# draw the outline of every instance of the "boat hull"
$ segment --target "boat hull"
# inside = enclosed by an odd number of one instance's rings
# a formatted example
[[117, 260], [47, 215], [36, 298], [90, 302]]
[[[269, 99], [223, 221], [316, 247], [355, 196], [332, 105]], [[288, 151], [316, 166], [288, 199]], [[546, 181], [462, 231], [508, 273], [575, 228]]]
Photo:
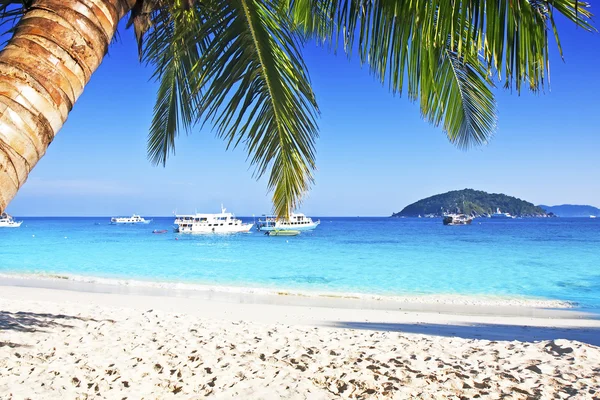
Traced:
[[188, 227], [181, 227], [176, 225], [175, 232], [179, 233], [194, 234], [226, 234], [243, 233], [247, 233], [252, 229], [253, 224], [246, 224], [227, 226], [211, 226], [195, 224], [195, 225]]
[[444, 223], [444, 225], [451, 226], [468, 225], [469, 225], [473, 222], [471, 221], [467, 221], [465, 222], [455, 223], [451, 222], [447, 223]]
[[10, 222], [8, 223], [4, 222], [0, 222], [0, 228], [17, 228], [21, 226], [22, 222], [23, 221], [20, 221], [16, 222]]
[[300, 226], [284, 226], [286, 225], [278, 226], [258, 226], [258, 230], [263, 232], [280, 231], [308, 231], [313, 230], [319, 225], [319, 221], [314, 223], [308, 224]]

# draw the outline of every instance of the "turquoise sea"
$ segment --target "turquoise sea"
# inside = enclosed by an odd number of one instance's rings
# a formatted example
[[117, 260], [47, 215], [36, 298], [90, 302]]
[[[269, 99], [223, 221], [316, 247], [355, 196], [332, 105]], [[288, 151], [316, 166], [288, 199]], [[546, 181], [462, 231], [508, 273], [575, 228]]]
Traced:
[[[583, 308], [600, 309], [600, 219], [525, 219], [505, 220], [475, 219], [472, 226], [443, 226], [440, 219], [340, 218], [321, 217], [322, 224], [314, 231], [295, 237], [268, 237], [254, 230], [248, 234], [226, 235], [181, 235], [172, 232], [173, 218], [154, 218], [150, 225], [118, 226], [108, 225], [109, 218], [17, 218], [25, 222], [19, 229], [0, 229], [0, 274], [33, 274], [70, 275], [148, 281], [165, 281], [241, 287], [386, 295], [438, 294], [521, 296], [571, 301]], [[153, 229], [169, 229], [167, 234], [152, 234]], [[241, 218], [250, 222], [254, 218]]]

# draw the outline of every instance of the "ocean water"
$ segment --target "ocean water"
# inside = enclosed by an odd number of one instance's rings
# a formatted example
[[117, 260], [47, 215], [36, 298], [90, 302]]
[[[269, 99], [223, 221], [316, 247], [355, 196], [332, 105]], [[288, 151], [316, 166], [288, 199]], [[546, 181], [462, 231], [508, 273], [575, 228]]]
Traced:
[[[73, 275], [117, 279], [178, 282], [224, 286], [327, 292], [360, 293], [382, 295], [417, 295], [421, 294], [523, 296], [575, 302], [582, 308], [600, 309], [600, 219], [525, 219], [505, 220], [475, 219], [472, 226], [443, 226], [440, 219], [344, 218], [321, 218], [322, 223], [315, 231], [303, 233], [296, 237], [269, 237], [255, 230], [247, 234], [225, 235], [183, 235], [172, 232], [173, 218], [156, 218], [148, 225], [120, 226], [108, 225], [109, 218], [32, 218], [19, 218], [25, 221], [19, 229], [0, 229], [0, 274]], [[167, 234], [152, 234], [153, 229], [169, 229]]]

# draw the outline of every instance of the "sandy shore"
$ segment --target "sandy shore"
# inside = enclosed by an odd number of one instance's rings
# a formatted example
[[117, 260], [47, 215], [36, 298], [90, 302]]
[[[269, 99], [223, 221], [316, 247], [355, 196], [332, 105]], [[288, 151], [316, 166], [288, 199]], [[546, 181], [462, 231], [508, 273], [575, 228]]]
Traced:
[[340, 398], [571, 398], [592, 399], [600, 397], [600, 321], [592, 316], [566, 310], [503, 309], [502, 313], [469, 312], [468, 308], [457, 308], [457, 313], [435, 312], [424, 306], [422, 310], [352, 308], [342, 299], [312, 306], [283, 304], [279, 301], [248, 302], [246, 297], [215, 299], [153, 295], [85, 292], [72, 290], [7, 286], [0, 286], [0, 399], [68, 399], [81, 398], [136, 399], [197, 398], [211, 395], [217, 398], [304, 398], [317, 399]]

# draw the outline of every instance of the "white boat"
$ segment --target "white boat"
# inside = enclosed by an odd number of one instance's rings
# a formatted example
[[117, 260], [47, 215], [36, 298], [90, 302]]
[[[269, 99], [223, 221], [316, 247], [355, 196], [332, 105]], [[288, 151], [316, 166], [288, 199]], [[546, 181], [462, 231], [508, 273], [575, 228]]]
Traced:
[[226, 209], [221, 206], [221, 214], [202, 214], [198, 213], [191, 215], [177, 215], [174, 223], [176, 226], [175, 231], [179, 233], [242, 233], [249, 232], [253, 225], [252, 223], [244, 223], [239, 219], [235, 218], [234, 214], [226, 212]]
[[110, 223], [113, 224], [148, 224], [153, 220], [147, 220], [140, 216], [138, 215], [134, 214], [130, 217], [112, 217]]
[[595, 219], [597, 217], [594, 215], [590, 215], [591, 220], [592, 219]]
[[4, 227], [7, 228], [17, 228], [21, 226], [22, 222], [23, 221], [14, 221], [14, 219], [9, 215], [3, 212], [0, 216], [0, 228]]
[[257, 229], [260, 231], [278, 231], [285, 230], [306, 231], [313, 230], [320, 224], [320, 220], [315, 221], [301, 213], [292, 213], [288, 219], [271, 216], [266, 216], [262, 221], [260, 218], [257, 224]]
[[445, 214], [443, 218], [443, 224], [446, 225], [469, 225], [473, 222], [472, 221], [473, 218], [464, 214]]
[[502, 213], [498, 207], [496, 213], [492, 214], [491, 217], [491, 218], [502, 219], [509, 219], [516, 218], [509, 213]]

